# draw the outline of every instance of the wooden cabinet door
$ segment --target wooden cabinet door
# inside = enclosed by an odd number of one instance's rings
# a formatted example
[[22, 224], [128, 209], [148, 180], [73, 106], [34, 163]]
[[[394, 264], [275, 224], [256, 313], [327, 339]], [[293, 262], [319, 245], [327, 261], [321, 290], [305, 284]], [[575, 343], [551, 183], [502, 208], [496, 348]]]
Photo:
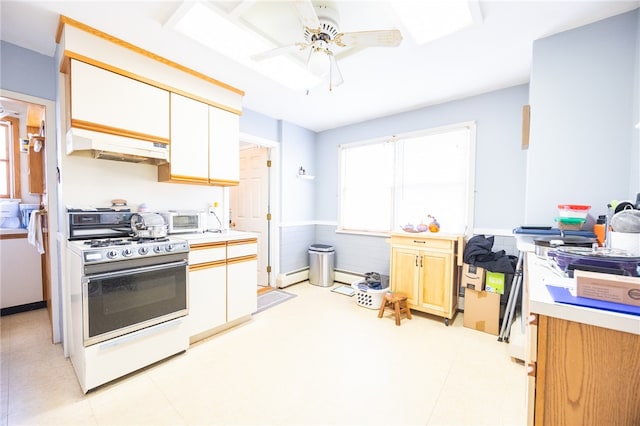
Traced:
[[[43, 161], [43, 155], [46, 151], [45, 144], [45, 137], [34, 137], [29, 140], [28, 155], [28, 190], [30, 194], [45, 194], [45, 189], [44, 168]], [[37, 143], [40, 147], [36, 152], [36, 147]]]
[[225, 324], [226, 320], [226, 261], [219, 261], [212, 264], [191, 266], [189, 274], [189, 313], [187, 319], [191, 336], [195, 335]]
[[169, 137], [169, 92], [159, 88], [77, 60], [71, 60], [71, 98], [70, 102], [72, 127], [84, 128], [88, 130], [99, 131], [106, 133], [142, 137], [142, 139], [155, 139], [166, 141]]
[[640, 336], [606, 328], [540, 315], [538, 321], [537, 359], [535, 393], [535, 425], [637, 425], [640, 418], [640, 405], [638, 401], [638, 389], [640, 389]]
[[448, 315], [451, 295], [451, 255], [446, 253], [424, 251], [420, 253], [421, 280], [420, 278], [420, 293], [419, 305], [430, 310], [440, 312]]
[[190, 181], [200, 183], [208, 183], [209, 169], [209, 133], [208, 124], [209, 106], [203, 103], [171, 92], [171, 130], [170, 153], [170, 167], [171, 179]]
[[410, 305], [418, 305], [419, 297], [419, 251], [415, 250], [398, 247], [392, 247], [391, 254], [391, 276], [390, 278], [392, 291], [402, 292], [408, 296], [408, 301]]
[[237, 185], [239, 182], [239, 116], [224, 110], [209, 106], [209, 175], [210, 183], [224, 185]]

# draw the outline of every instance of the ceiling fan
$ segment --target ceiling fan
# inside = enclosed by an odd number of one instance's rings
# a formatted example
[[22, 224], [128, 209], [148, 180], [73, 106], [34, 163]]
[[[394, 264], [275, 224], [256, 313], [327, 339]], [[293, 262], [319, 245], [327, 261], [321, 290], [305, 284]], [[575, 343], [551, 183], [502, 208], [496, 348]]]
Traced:
[[263, 52], [255, 54], [250, 57], [255, 61], [259, 61], [294, 51], [304, 51], [308, 48], [307, 65], [310, 72], [321, 78], [329, 77], [329, 89], [339, 86], [344, 81], [332, 49], [333, 46], [344, 47], [356, 47], [361, 48], [382, 46], [383, 47], [396, 47], [402, 42], [402, 35], [398, 29], [351, 32], [339, 32], [339, 14], [335, 2], [323, 0], [319, 1], [303, 0], [292, 1], [303, 27], [303, 41], [279, 47]]

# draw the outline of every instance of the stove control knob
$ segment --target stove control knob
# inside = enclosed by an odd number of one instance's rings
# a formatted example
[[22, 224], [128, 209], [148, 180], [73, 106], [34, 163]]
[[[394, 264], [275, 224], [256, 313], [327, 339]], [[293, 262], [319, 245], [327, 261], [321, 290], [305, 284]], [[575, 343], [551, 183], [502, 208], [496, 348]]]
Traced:
[[115, 250], [109, 250], [106, 254], [106, 256], [110, 259], [114, 259], [118, 256], [118, 252]]
[[166, 247], [166, 251], [168, 252], [173, 251], [174, 247], [172, 244], [168, 244], [164, 247]]
[[138, 248], [138, 253], [141, 255], [145, 255], [149, 252], [149, 248], [145, 246]]
[[154, 252], [159, 253], [161, 253], [163, 251], [163, 247], [160, 245], [158, 245], [154, 247]]
[[130, 248], [127, 248], [123, 249], [122, 255], [125, 257], [129, 257], [133, 255], [133, 250]]

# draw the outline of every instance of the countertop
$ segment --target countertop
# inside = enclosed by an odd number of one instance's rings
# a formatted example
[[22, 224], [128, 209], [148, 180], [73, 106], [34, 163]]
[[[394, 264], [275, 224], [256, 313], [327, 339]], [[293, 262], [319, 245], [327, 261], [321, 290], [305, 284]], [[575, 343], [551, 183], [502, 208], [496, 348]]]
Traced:
[[640, 316], [619, 313], [603, 310], [564, 304], [554, 302], [546, 287], [547, 283], [563, 287], [575, 287], [575, 281], [561, 276], [549, 266], [546, 260], [540, 258], [533, 253], [527, 253], [527, 267], [529, 291], [529, 308], [530, 312], [571, 321], [587, 324], [610, 329], [640, 335]]
[[26, 239], [26, 237], [28, 233], [27, 229], [21, 228], [0, 228], [0, 236], [5, 235], [23, 235]]

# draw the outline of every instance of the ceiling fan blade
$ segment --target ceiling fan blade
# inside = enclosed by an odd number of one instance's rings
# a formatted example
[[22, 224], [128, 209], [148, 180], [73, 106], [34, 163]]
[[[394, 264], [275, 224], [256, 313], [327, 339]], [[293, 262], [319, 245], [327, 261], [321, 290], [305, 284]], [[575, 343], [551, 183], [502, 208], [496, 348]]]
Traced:
[[320, 27], [320, 23], [314, 7], [311, 0], [297, 0], [292, 2], [297, 12], [304, 27], [311, 29], [316, 29]]
[[344, 81], [336, 60], [333, 54], [329, 51], [330, 66], [329, 79], [329, 84], [330, 91], [334, 87], [340, 86]]
[[353, 47], [351, 46], [366, 47], [384, 46], [393, 47], [398, 46], [401, 42], [403, 38], [399, 30], [381, 30], [339, 33], [334, 39], [335, 44], [342, 47]]
[[294, 52], [302, 50], [308, 47], [308, 44], [299, 42], [292, 44], [278, 47], [262, 52], [251, 55], [251, 59], [254, 61], [260, 61], [271, 58], [276, 56]]

